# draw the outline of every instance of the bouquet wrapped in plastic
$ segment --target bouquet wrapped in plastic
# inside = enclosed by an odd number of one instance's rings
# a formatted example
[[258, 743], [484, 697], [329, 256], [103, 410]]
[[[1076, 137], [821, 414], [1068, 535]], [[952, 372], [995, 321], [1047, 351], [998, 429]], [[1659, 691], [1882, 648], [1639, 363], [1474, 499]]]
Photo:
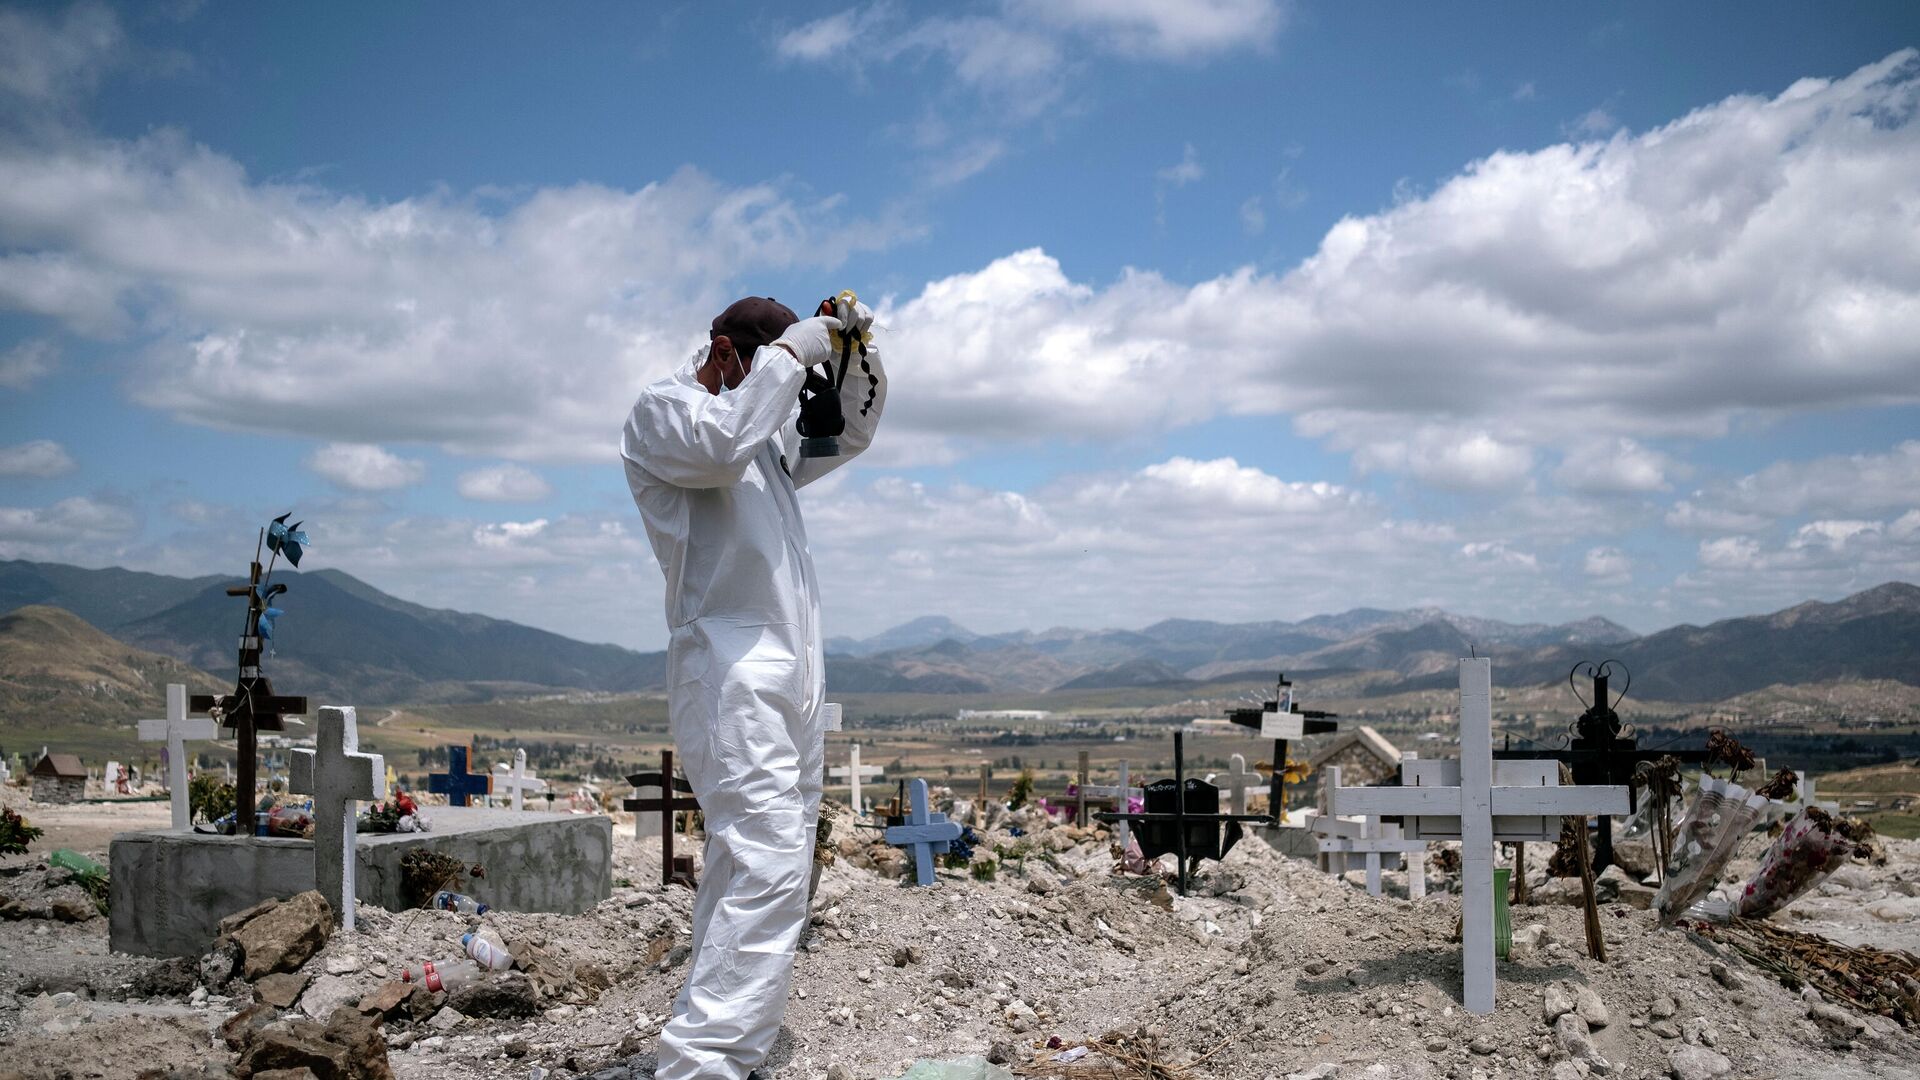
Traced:
[[1702, 780], [1699, 792], [1680, 825], [1654, 906], [1663, 924], [1670, 924], [1688, 910], [1712, 886], [1770, 800], [1729, 781], [1710, 778]]
[[1840, 818], [1816, 807], [1807, 807], [1792, 819], [1773, 843], [1732, 905], [1731, 914], [1746, 918], [1763, 918], [1785, 907], [1823, 881], [1851, 857], [1867, 857], [1870, 853], [1871, 826], [1857, 820]]

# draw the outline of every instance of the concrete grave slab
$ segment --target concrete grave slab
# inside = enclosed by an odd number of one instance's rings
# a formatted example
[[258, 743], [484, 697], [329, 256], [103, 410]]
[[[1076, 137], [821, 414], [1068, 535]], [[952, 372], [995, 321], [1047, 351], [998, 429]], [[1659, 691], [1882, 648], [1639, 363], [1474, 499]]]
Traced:
[[[317, 887], [313, 842], [298, 839], [180, 833], [161, 830], [120, 834], [111, 845], [110, 945], [115, 951], [152, 956], [196, 956], [216, 937], [219, 920], [268, 898], [286, 898]], [[504, 911], [580, 914], [611, 895], [611, 820], [605, 816], [444, 807], [431, 809], [432, 833], [363, 834], [357, 837], [356, 895], [360, 901], [392, 910], [406, 909], [399, 864], [408, 851], [421, 848], [444, 852], [468, 864], [484, 865], [487, 872], [467, 889], [479, 901]]]

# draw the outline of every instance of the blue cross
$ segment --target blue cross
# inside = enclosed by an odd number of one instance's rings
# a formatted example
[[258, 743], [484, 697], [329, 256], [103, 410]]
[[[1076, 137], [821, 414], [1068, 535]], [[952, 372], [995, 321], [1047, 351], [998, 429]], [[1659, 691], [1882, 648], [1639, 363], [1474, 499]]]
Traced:
[[491, 775], [469, 773], [468, 769], [470, 750], [469, 746], [448, 747], [449, 767], [447, 774], [432, 774], [428, 776], [428, 790], [433, 793], [446, 795], [450, 806], [469, 806], [472, 795], [490, 795], [492, 782]]
[[917, 882], [921, 885], [932, 885], [936, 882], [933, 854], [946, 854], [952, 841], [960, 838], [962, 831], [960, 824], [948, 820], [944, 813], [929, 813], [927, 784], [922, 778], [909, 781], [910, 811], [907, 824], [888, 827], [883, 834], [887, 843], [893, 846], [913, 848]]

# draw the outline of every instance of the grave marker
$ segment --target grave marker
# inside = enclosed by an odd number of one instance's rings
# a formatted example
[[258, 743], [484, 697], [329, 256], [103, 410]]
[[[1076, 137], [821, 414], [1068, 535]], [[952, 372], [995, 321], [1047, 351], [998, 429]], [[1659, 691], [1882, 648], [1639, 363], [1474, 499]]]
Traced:
[[1244, 755], [1237, 753], [1231, 756], [1229, 769], [1224, 775], [1215, 777], [1214, 782], [1229, 794], [1231, 812], [1235, 814], [1247, 814], [1248, 791], [1268, 783], [1267, 779], [1257, 771], [1248, 769]]
[[218, 733], [217, 724], [212, 719], [189, 717], [187, 689], [184, 684], [167, 684], [167, 716], [163, 719], [137, 721], [138, 737], [142, 742], [162, 742], [167, 759], [168, 784], [170, 791], [173, 830], [184, 831], [191, 829], [187, 759], [183, 744], [185, 740], [205, 741], [214, 739]]
[[[305, 535], [296, 533], [301, 541], [288, 546], [283, 514], [270, 541], [267, 528], [262, 530], [247, 585], [226, 587], [226, 595], [247, 599], [246, 619], [238, 645], [238, 675], [234, 692], [223, 695], [192, 695], [189, 699], [189, 712], [213, 716], [223, 730], [234, 731], [238, 769], [236, 784], [236, 833], [253, 836], [252, 818], [257, 798], [256, 741], [257, 733], [285, 731], [284, 717], [305, 714], [308, 708], [306, 697], [277, 695], [260, 666], [265, 639], [271, 634], [272, 619], [280, 614], [269, 602], [289, 589], [285, 583], [269, 584], [273, 565], [284, 550], [296, 567]], [[264, 573], [258, 559], [260, 543], [269, 543], [273, 556]]]
[[355, 928], [357, 801], [386, 798], [385, 767], [382, 755], [358, 753], [356, 711], [351, 707], [323, 706], [319, 711], [315, 750], [295, 750], [290, 773], [290, 790], [313, 797], [313, 841], [316, 884], [347, 931]]
[[[1265, 815], [1239, 815], [1218, 813], [1218, 788], [1204, 780], [1185, 778], [1183, 731], [1174, 730], [1174, 779], [1153, 782], [1143, 790], [1145, 809], [1138, 813], [1125, 810], [1094, 815], [1099, 820], [1115, 823], [1125, 822], [1139, 825], [1142, 856], [1150, 860], [1170, 852], [1177, 856], [1177, 885], [1181, 896], [1187, 893], [1192, 864], [1202, 858], [1221, 859], [1240, 838], [1239, 822], [1275, 824], [1278, 818]], [[1220, 831], [1222, 824], [1227, 827], [1224, 842]]]
[[[1319, 852], [1341, 862], [1337, 873], [1344, 874], [1351, 855], [1364, 855], [1367, 891], [1374, 896], [1382, 895], [1381, 875], [1383, 854], [1399, 854], [1403, 856], [1410, 899], [1419, 899], [1425, 897], [1425, 872], [1428, 842], [1405, 837], [1400, 825], [1384, 823], [1372, 818], [1341, 818], [1328, 815], [1315, 815], [1311, 827], [1318, 836]], [[1329, 765], [1326, 774], [1329, 787], [1339, 787], [1340, 768]]]
[[445, 774], [431, 774], [427, 777], [429, 793], [447, 795], [449, 806], [470, 806], [472, 796], [485, 796], [492, 791], [492, 778], [485, 774], [475, 774], [468, 771], [471, 754], [471, 746], [450, 746], [448, 750], [449, 766]]
[[986, 825], [989, 818], [986, 811], [990, 798], [991, 765], [984, 762], [980, 766], [979, 792], [976, 804], [976, 814], [977, 822], [983, 829]]
[[[696, 811], [700, 809], [697, 799], [692, 797], [690, 782], [674, 774], [672, 750], [663, 750], [661, 767], [659, 772], [634, 774], [626, 778], [636, 789], [636, 797], [623, 800], [623, 808], [636, 813], [636, 840], [640, 837], [639, 823], [649, 811], [659, 811], [658, 826], [662, 844], [663, 870], [662, 885], [668, 885], [677, 881], [690, 888], [697, 888], [690, 855], [677, 858], [673, 855], [674, 815], [679, 810]], [[657, 793], [651, 797], [640, 795], [646, 789]], [[672, 796], [662, 797], [660, 792], [674, 792]], [[687, 793], [684, 798], [677, 793]]]
[[[1119, 780], [1117, 785], [1098, 785], [1081, 788], [1088, 797], [1112, 800], [1116, 810], [1122, 812], [1130, 811], [1130, 800], [1144, 797], [1144, 789], [1129, 787], [1129, 763], [1124, 759], [1119, 762]], [[1125, 818], [1113, 822], [1115, 837], [1124, 854], [1130, 839], [1130, 828]]]
[[1085, 828], [1087, 821], [1087, 787], [1089, 780], [1089, 753], [1085, 750], [1080, 750], [1077, 755], [1078, 773], [1078, 781], [1076, 788], [1075, 826]]
[[1401, 787], [1329, 787], [1328, 814], [1403, 816], [1406, 835], [1416, 839], [1460, 839], [1462, 843], [1462, 958], [1465, 1007], [1471, 1012], [1485, 1015], [1494, 1008], [1494, 843], [1504, 840], [1544, 841], [1557, 838], [1561, 817], [1623, 813], [1629, 802], [1625, 786], [1559, 787], [1557, 762], [1525, 759], [1494, 761], [1491, 746], [1491, 667], [1488, 658], [1460, 659], [1460, 759], [1456, 761], [1403, 761]]
[[1293, 698], [1293, 684], [1281, 672], [1277, 677], [1276, 698], [1264, 702], [1260, 708], [1237, 708], [1226, 711], [1231, 723], [1255, 729], [1261, 737], [1274, 739], [1273, 770], [1270, 779], [1270, 808], [1273, 826], [1278, 827], [1285, 813], [1285, 782], [1290, 742], [1311, 734], [1337, 732], [1336, 714], [1320, 710], [1303, 710]]
[[884, 833], [886, 842], [895, 847], [912, 848], [917, 882], [924, 887], [937, 882], [933, 855], [947, 853], [952, 841], [961, 837], [962, 829], [958, 823], [949, 821], [945, 814], [930, 811], [927, 785], [924, 779], [916, 778], [908, 782], [909, 805], [905, 824], [887, 827]]
[[[1614, 708], [1625, 695], [1625, 688], [1609, 703], [1610, 681], [1615, 666], [1630, 677], [1621, 661], [1609, 660], [1596, 665], [1588, 661], [1574, 666], [1568, 677], [1570, 688], [1584, 668], [1592, 682], [1592, 700], [1583, 702], [1587, 709], [1574, 721], [1569, 747], [1562, 749], [1524, 750], [1502, 749], [1492, 755], [1497, 760], [1547, 759], [1565, 762], [1570, 766], [1576, 786], [1630, 785], [1637, 763], [1671, 756], [1684, 763], [1705, 763], [1709, 758], [1704, 750], [1638, 749], [1636, 736], [1624, 725]], [[1592, 866], [1596, 874], [1613, 862], [1612, 823], [1610, 814], [1598, 817]], [[1629, 786], [1629, 813], [1637, 808], [1637, 792]]]
[[850, 788], [849, 802], [857, 815], [864, 812], [861, 790], [862, 782], [869, 779], [877, 780], [883, 778], [883, 769], [877, 766], [862, 766], [860, 759], [860, 745], [856, 742], [849, 746], [849, 766], [828, 769], [828, 776], [833, 779], [846, 779]]
[[524, 748], [515, 750], [511, 771], [504, 761], [495, 764], [491, 789], [494, 794], [510, 793], [511, 807], [515, 812], [524, 809], [524, 794], [529, 792], [537, 794], [547, 790], [547, 781], [538, 778], [534, 771], [526, 767], [527, 756]]

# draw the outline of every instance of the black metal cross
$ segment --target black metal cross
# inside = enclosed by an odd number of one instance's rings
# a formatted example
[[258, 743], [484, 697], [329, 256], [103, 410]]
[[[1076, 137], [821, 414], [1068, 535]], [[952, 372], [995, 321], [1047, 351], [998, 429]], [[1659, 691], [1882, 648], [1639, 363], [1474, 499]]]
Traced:
[[1234, 724], [1251, 728], [1258, 732], [1269, 730], [1276, 732], [1269, 798], [1275, 824], [1279, 822], [1285, 807], [1285, 772], [1290, 739], [1304, 735], [1337, 732], [1336, 714], [1320, 710], [1302, 710], [1293, 699], [1292, 684], [1281, 672], [1277, 678], [1276, 699], [1263, 702], [1262, 708], [1242, 707], [1227, 710], [1228, 719]]
[[[1624, 663], [1610, 659], [1597, 665], [1589, 661], [1576, 665], [1568, 677], [1577, 700], [1579, 696], [1573, 681], [1584, 670], [1592, 682], [1592, 697], [1574, 723], [1568, 748], [1515, 750], [1509, 746], [1493, 752], [1494, 759], [1552, 759], [1568, 764], [1576, 785], [1629, 785], [1630, 810], [1637, 810], [1637, 790], [1631, 787], [1636, 764], [1671, 756], [1684, 763], [1704, 763], [1709, 759], [1705, 750], [1639, 749], [1636, 735], [1622, 733], [1624, 726], [1614, 707], [1625, 697], [1625, 686], [1610, 703], [1610, 679], [1616, 667], [1631, 680]], [[1597, 873], [1614, 862], [1611, 816], [1599, 816], [1592, 869]]]
[[267, 594], [261, 593], [262, 565], [256, 560], [251, 563], [249, 584], [226, 588], [226, 595], [248, 599], [247, 623], [239, 642], [238, 660], [239, 672], [234, 693], [223, 695], [192, 695], [189, 700], [190, 713], [217, 715], [222, 729], [232, 729], [236, 739], [237, 772], [235, 810], [235, 832], [240, 835], [253, 835], [256, 798], [254, 790], [257, 771], [256, 733], [284, 731], [284, 716], [305, 714], [308, 710], [307, 697], [275, 695], [269, 678], [261, 673], [260, 662], [263, 646], [259, 622], [271, 596], [287, 590], [286, 584], [275, 584]]
[[[657, 786], [663, 794], [657, 798], [625, 798], [622, 805], [624, 809], [636, 812], [658, 811], [662, 816], [661, 831], [663, 850], [663, 885], [679, 882], [690, 888], [697, 888], [690, 855], [676, 859], [673, 853], [674, 815], [680, 810], [696, 811], [701, 805], [691, 795], [691, 783], [674, 774], [672, 750], [662, 752], [661, 769], [656, 773], [636, 773], [626, 778], [637, 789], [644, 786]], [[687, 798], [678, 797], [675, 792], [686, 792]]]
[[[1278, 824], [1278, 815], [1218, 814], [1218, 787], [1200, 780], [1187, 780], [1184, 768], [1183, 731], [1173, 732], [1174, 746], [1174, 778], [1147, 785], [1143, 790], [1146, 806], [1143, 812], [1101, 812], [1094, 815], [1095, 819], [1110, 823], [1124, 820], [1132, 827], [1146, 859], [1170, 852], [1176, 854], [1178, 866], [1177, 885], [1180, 895], [1186, 895], [1190, 878], [1190, 864], [1204, 858], [1222, 859], [1240, 837], [1239, 822]], [[1204, 804], [1211, 795], [1211, 809], [1188, 810], [1188, 795], [1198, 797]], [[1219, 830], [1222, 824], [1228, 826], [1224, 843]]]

